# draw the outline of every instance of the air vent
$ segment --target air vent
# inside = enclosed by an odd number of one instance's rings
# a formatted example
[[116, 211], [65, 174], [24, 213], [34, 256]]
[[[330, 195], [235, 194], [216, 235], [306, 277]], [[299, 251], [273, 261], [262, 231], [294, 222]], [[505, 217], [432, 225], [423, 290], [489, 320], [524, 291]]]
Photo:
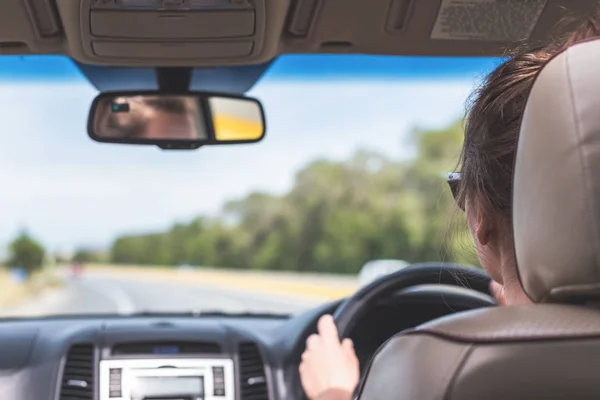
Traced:
[[160, 355], [185, 354], [189, 355], [193, 354], [197, 355], [202, 354], [221, 354], [221, 348], [218, 343], [210, 342], [133, 342], [129, 343], [120, 343], [112, 347], [112, 355]]
[[59, 400], [92, 400], [94, 388], [94, 347], [90, 344], [79, 344], [71, 347], [67, 356], [64, 368]]
[[241, 385], [241, 400], [268, 400], [268, 391], [264, 363], [257, 346], [253, 343], [248, 342], [246, 343], [241, 343], [238, 350], [239, 354], [239, 366]]

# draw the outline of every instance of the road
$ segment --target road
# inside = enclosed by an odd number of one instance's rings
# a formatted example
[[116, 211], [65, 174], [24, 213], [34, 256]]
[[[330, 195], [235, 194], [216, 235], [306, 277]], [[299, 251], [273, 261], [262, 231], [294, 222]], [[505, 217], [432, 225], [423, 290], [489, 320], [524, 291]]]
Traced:
[[237, 312], [251, 311], [256, 312], [293, 313], [307, 309], [330, 299], [313, 295], [303, 295], [297, 292], [285, 294], [276, 290], [278, 285], [271, 283], [267, 284], [274, 289], [269, 292], [262, 287], [246, 290], [238, 285], [230, 288], [224, 285], [200, 284], [190, 279], [189, 283], [184, 280], [170, 281], [166, 279], [141, 279], [132, 275], [115, 276], [115, 274], [89, 272], [77, 279], [65, 277], [62, 287], [46, 291], [35, 298], [10, 309], [0, 311], [0, 316], [35, 316], [57, 314], [130, 313], [146, 311], [173, 312], [210, 310], [214, 311]]

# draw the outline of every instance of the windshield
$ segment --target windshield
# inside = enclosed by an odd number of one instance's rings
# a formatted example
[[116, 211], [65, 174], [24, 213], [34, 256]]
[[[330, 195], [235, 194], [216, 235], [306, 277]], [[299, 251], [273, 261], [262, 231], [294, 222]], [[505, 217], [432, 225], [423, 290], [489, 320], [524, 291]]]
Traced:
[[101, 144], [91, 141], [85, 132], [89, 107], [97, 92], [70, 60], [60, 57], [0, 57], [0, 111], [2, 118], [0, 157], [0, 206], [3, 218], [0, 228], [0, 316], [34, 316], [64, 314], [212, 311], [264, 313], [295, 313], [351, 294], [363, 283], [395, 269], [383, 262], [383, 271], [370, 271], [366, 279], [360, 272], [365, 264], [375, 260], [476, 262], [467, 247], [469, 238], [447, 190], [444, 173], [454, 170], [462, 140], [462, 121], [467, 97], [478, 81], [499, 61], [495, 59], [467, 59], [359, 56], [292, 56], [280, 57], [248, 94], [263, 101], [268, 125], [266, 138], [258, 144], [208, 147], [195, 151], [163, 151], [154, 147]]

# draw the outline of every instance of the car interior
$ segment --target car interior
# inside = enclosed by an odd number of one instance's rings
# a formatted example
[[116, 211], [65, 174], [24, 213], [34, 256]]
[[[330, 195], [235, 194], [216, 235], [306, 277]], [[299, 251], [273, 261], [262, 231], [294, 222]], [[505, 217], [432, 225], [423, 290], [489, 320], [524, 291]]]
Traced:
[[[515, 170], [513, 208], [515, 248], [520, 277], [527, 295], [538, 304], [524, 307], [498, 307], [489, 290], [490, 279], [482, 270], [441, 263], [413, 265], [371, 282], [346, 299], [334, 301], [293, 316], [206, 313], [106, 315], [0, 319], [0, 399], [99, 400], [203, 399], [212, 400], [305, 400], [297, 369], [309, 335], [317, 331], [317, 320], [324, 314], [333, 314], [342, 337], [352, 337], [362, 367], [359, 399], [471, 399], [596, 398], [600, 388], [596, 370], [600, 367], [599, 256], [600, 191], [594, 175], [600, 167], [600, 110], [599, 41], [587, 41], [555, 57], [540, 74], [530, 95], [521, 128]], [[548, 39], [565, 16], [585, 16], [596, 10], [596, 0], [470, 1], [434, 0], [3, 0], [0, 5], [0, 55], [64, 55], [70, 57], [89, 81], [101, 92], [91, 108], [88, 133], [95, 141], [156, 145], [164, 149], [195, 149], [204, 145], [253, 143], [263, 139], [269, 112], [244, 95], [279, 56], [286, 54], [354, 54], [432, 56], [502, 56], [521, 46], [536, 46]], [[209, 131], [208, 138], [167, 140], [110, 138], [109, 131], [118, 123], [102, 119], [107, 107], [133, 107], [133, 97], [188, 97], [196, 115], [195, 129]], [[254, 122], [232, 136], [210, 111], [233, 102], [246, 107]], [[468, 13], [476, 12], [481, 25], [466, 27]]]

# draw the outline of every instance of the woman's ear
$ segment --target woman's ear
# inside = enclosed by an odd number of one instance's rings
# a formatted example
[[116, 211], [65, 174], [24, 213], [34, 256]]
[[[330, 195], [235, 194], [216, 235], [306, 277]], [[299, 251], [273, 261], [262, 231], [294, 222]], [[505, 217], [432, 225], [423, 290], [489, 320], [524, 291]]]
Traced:
[[[489, 225], [490, 225], [490, 221], [485, 218], [480, 218], [482, 219], [478, 219], [476, 227], [476, 236], [479, 243], [483, 246], [487, 246], [489, 245], [491, 233]], [[480, 213], [480, 215], [482, 214], [484, 213]]]
[[471, 208], [471, 227], [473, 236], [481, 247], [488, 247], [493, 244], [493, 239], [497, 232], [497, 221], [495, 215], [490, 210], [485, 199], [479, 194], [476, 196]]

